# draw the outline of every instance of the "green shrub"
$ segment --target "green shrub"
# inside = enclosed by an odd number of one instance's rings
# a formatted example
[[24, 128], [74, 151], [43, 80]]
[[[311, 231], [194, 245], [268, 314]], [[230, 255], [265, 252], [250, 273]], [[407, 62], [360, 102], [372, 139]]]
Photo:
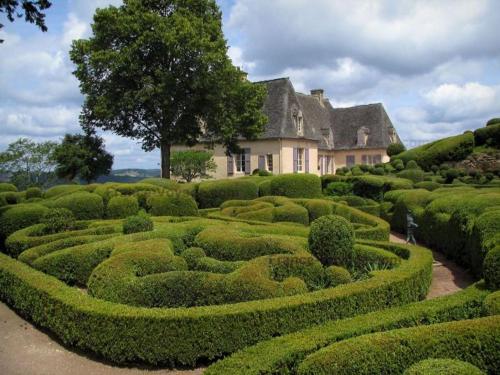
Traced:
[[325, 269], [325, 274], [327, 281], [327, 285], [330, 287], [334, 287], [343, 284], [347, 284], [352, 282], [352, 278], [348, 270], [342, 267], [336, 266], [330, 266]]
[[292, 198], [313, 198], [320, 197], [322, 193], [321, 190], [321, 181], [318, 176], [311, 174], [284, 174], [274, 177], [271, 181], [271, 191], [272, 195], [284, 196]]
[[84, 186], [75, 184], [73, 185], [57, 185], [50, 188], [44, 192], [43, 196], [47, 199], [53, 198], [64, 195], [73, 193], [84, 190]]
[[487, 316], [488, 315], [500, 315], [500, 291], [496, 291], [496, 292], [491, 293], [485, 298], [484, 303], [484, 310]]
[[78, 220], [98, 219], [103, 217], [104, 209], [103, 199], [98, 194], [85, 192], [77, 192], [64, 195], [51, 202], [49, 206], [52, 208], [66, 208], [73, 212], [73, 213]]
[[385, 171], [384, 167], [375, 167], [373, 171], [373, 174], [378, 175], [385, 175]]
[[0, 192], [16, 192], [18, 191], [17, 187], [13, 184], [9, 183], [0, 183]]
[[335, 196], [339, 196], [348, 195], [352, 193], [353, 187], [351, 183], [345, 182], [332, 182], [327, 185], [327, 186], [325, 190], [325, 194]]
[[400, 373], [414, 364], [424, 359], [436, 357], [458, 359], [471, 363], [490, 373], [495, 372], [498, 368], [500, 345], [498, 338], [500, 334], [500, 316], [443, 323], [426, 326], [407, 328], [366, 335], [343, 341], [329, 346], [307, 357], [299, 367], [297, 374], [361, 374]]
[[492, 290], [496, 290], [500, 289], [500, 244], [491, 250], [487, 253], [484, 260], [483, 271], [484, 279], [488, 288]]
[[7, 209], [0, 217], [0, 236], [6, 237], [18, 230], [32, 225], [38, 223], [45, 213], [49, 212], [48, 208], [39, 204], [20, 204]]
[[322, 186], [323, 190], [324, 189], [331, 183], [336, 182], [346, 182], [347, 177], [342, 175], [336, 174], [335, 175], [331, 174], [327, 174], [320, 177]]
[[406, 164], [405, 168], [408, 170], [415, 169], [420, 169], [419, 165], [418, 164], [415, 160], [409, 160]]
[[43, 197], [42, 196], [42, 192], [40, 188], [36, 187], [32, 187], [30, 188], [29, 188], [25, 191], [25, 195], [26, 199], [39, 198]]
[[171, 179], [161, 178], [147, 178], [140, 181], [138, 181], [142, 184], [148, 184], [163, 188], [169, 190], [177, 190], [180, 186], [180, 184], [176, 181]]
[[265, 180], [267, 181], [264, 181], [258, 185], [259, 193], [259, 197], [272, 195], [271, 188], [271, 181], [269, 180]]
[[451, 184], [455, 179], [459, 177], [460, 174], [458, 170], [453, 168], [450, 168], [444, 172], [445, 182], [447, 184]]
[[431, 359], [423, 360], [413, 365], [402, 374], [405, 375], [484, 375], [487, 374], [475, 366], [469, 363], [453, 359], [439, 359], [433, 358]]
[[308, 242], [310, 251], [323, 264], [328, 266], [333, 264], [337, 265], [351, 267], [353, 260], [354, 232], [352, 224], [344, 218], [336, 215], [328, 215], [319, 218], [311, 224]]
[[437, 189], [441, 187], [441, 184], [431, 181], [421, 181], [423, 182], [419, 182], [414, 185], [415, 189], [424, 189], [430, 191], [436, 190]]
[[273, 211], [273, 222], [293, 222], [300, 223], [305, 225], [309, 224], [309, 213], [307, 209], [299, 205], [290, 203], [291, 204], [285, 204], [281, 206], [275, 207]]
[[400, 143], [391, 143], [387, 148], [386, 152], [389, 157], [390, 155], [390, 157], [401, 153], [405, 151], [406, 151], [406, 149], [404, 145]]
[[329, 215], [333, 214], [333, 208], [331, 203], [325, 200], [316, 199], [312, 199], [305, 202], [305, 207], [309, 213], [309, 222], [311, 222], [322, 216]]
[[54, 208], [49, 210], [41, 217], [41, 223], [45, 225], [44, 230], [45, 233], [50, 234], [57, 233], [65, 231], [70, 230], [75, 226], [75, 217], [73, 213], [69, 210], [65, 208]]
[[351, 174], [354, 176], [360, 176], [364, 174], [361, 168], [359, 167], [361, 166], [355, 166], [351, 168]]
[[0, 192], [0, 196], [2, 200], [3, 200], [8, 204], [16, 204], [20, 202], [21, 201], [21, 197], [19, 192], [16, 192], [9, 191], [5, 192]]
[[227, 200], [238, 199], [250, 200], [258, 197], [258, 186], [254, 181], [247, 179], [228, 179], [230, 180], [208, 181], [203, 181], [199, 186], [197, 196], [200, 208], [205, 208], [218, 207]]
[[106, 214], [107, 218], [117, 219], [124, 218], [134, 215], [139, 211], [139, 206], [137, 198], [133, 196], [118, 195], [111, 198], [108, 203], [106, 209]]
[[473, 273], [477, 276], [481, 276], [485, 257], [487, 253], [495, 248], [500, 242], [500, 211], [496, 210], [491, 211], [486, 211], [479, 216], [474, 220], [474, 224], [472, 228], [470, 237], [467, 242], [467, 249], [469, 257], [470, 267]]
[[489, 146], [496, 147], [500, 146], [500, 124], [493, 124], [486, 127], [481, 128], [474, 130], [474, 138], [476, 146], [488, 145]]
[[402, 171], [398, 173], [397, 174], [398, 177], [410, 180], [416, 183], [424, 181], [425, 176], [424, 172], [420, 169], [416, 168], [411, 168]]
[[490, 125], [500, 124], [500, 118], [493, 118], [489, 120], [486, 124], [486, 126], [492, 126]]
[[355, 179], [353, 183], [353, 190], [354, 194], [363, 197], [373, 199], [379, 201], [383, 198], [384, 190], [384, 179], [374, 176], [363, 176]]
[[123, 234], [130, 234], [134, 233], [143, 232], [153, 231], [154, 227], [154, 224], [150, 216], [143, 211], [141, 211], [136, 215], [127, 217], [123, 222]]
[[173, 193], [169, 194], [154, 195], [150, 197], [149, 204], [151, 207], [150, 213], [154, 216], [199, 216], [198, 208], [195, 200], [189, 195], [182, 193]]
[[400, 171], [402, 171], [404, 169], [404, 165], [403, 161], [399, 159], [394, 159], [396, 160], [391, 161], [391, 165], [393, 166], [395, 170]]

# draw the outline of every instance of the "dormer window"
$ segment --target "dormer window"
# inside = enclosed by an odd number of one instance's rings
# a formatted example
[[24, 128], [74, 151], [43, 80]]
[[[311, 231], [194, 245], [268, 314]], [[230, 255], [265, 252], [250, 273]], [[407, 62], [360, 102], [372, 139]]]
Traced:
[[364, 127], [359, 128], [357, 132], [357, 146], [360, 147], [365, 147], [367, 144], [367, 142], [369, 134], [369, 130], [368, 128], [363, 126]]
[[300, 136], [304, 135], [303, 134], [303, 127], [304, 129], [303, 120], [303, 115], [301, 111], [302, 110], [294, 110], [292, 116], [294, 125], [297, 130], [297, 134]]
[[398, 143], [398, 142], [395, 129], [393, 128], [395, 127], [389, 127], [388, 131], [390, 142], [391, 143]]

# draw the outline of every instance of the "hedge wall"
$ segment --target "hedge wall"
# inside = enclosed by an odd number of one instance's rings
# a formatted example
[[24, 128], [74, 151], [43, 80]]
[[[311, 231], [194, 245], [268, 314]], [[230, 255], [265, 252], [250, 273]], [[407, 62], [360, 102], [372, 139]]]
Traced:
[[313, 174], [284, 174], [271, 178], [271, 195], [284, 196], [292, 198], [316, 198], [322, 196], [321, 182], [320, 178]]
[[[319, 323], [332, 319], [338, 319], [387, 307], [400, 305], [423, 298], [426, 294], [431, 280], [432, 256], [428, 250], [416, 247], [390, 245], [399, 252], [405, 252], [410, 257], [394, 270], [375, 272], [371, 279], [300, 295], [228, 305], [172, 309], [163, 308], [153, 309], [132, 307], [91, 298], [57, 280], [5, 255], [0, 254], [0, 295], [1, 299], [42, 327], [49, 329], [65, 343], [93, 352], [114, 362], [138, 361], [153, 364], [177, 364], [194, 365], [197, 360], [206, 359], [210, 360], [279, 334], [283, 334], [305, 328], [313, 322]], [[386, 246], [380, 243], [373, 243], [376, 247]]]
[[246, 200], [258, 198], [258, 187], [256, 183], [251, 180], [245, 179], [228, 179], [230, 180], [206, 181], [200, 183], [197, 194], [197, 198], [200, 208], [204, 208], [219, 207], [224, 201], [235, 199], [241, 199]]
[[424, 360], [415, 364], [405, 371], [403, 375], [485, 375], [485, 373], [475, 366], [469, 363], [457, 360], [449, 359], [440, 359], [433, 358]]

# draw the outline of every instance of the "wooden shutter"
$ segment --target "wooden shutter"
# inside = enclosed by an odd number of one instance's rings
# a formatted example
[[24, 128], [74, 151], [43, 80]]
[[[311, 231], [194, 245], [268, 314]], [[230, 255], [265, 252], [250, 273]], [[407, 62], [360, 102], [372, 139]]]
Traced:
[[266, 158], [265, 160], [265, 155], [259, 155], [258, 162], [258, 166], [259, 170], [266, 170], [266, 166], [265, 164]]
[[227, 156], [227, 174], [229, 175], [233, 175], [234, 173], [234, 160], [233, 156]]
[[304, 155], [305, 153], [305, 172], [308, 173], [309, 173], [309, 148], [305, 148]]
[[298, 160], [298, 150], [297, 148], [293, 148], [293, 172], [296, 173], [298, 172], [297, 166]]
[[245, 157], [245, 174], [251, 174], [251, 150], [250, 148], [246, 148], [244, 149]]

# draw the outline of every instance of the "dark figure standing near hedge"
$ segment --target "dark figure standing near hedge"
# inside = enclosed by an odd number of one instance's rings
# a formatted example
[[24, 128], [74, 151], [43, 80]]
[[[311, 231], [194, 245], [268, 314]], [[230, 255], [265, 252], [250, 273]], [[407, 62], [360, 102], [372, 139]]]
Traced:
[[414, 232], [417, 227], [418, 229], [418, 226], [415, 221], [411, 211], [409, 209], [406, 216], [407, 226], [407, 234], [406, 243], [410, 243], [410, 242], [416, 245], [416, 240], [414, 236]]

